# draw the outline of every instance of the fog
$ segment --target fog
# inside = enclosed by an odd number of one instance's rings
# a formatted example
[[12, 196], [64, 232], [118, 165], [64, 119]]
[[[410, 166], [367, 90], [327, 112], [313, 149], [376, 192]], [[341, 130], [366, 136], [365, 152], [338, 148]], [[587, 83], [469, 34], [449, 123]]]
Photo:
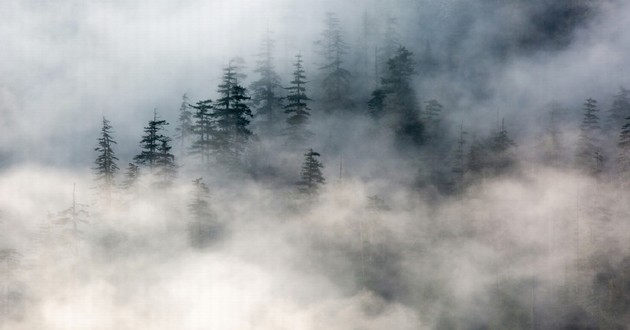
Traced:
[[[56, 1], [30, 0], [0, 3], [0, 129], [0, 326], [4, 329], [626, 329], [630, 323], [628, 173], [620, 137], [622, 123], [615, 122], [610, 110], [630, 75], [626, 59], [630, 44], [630, 5], [618, 1], [371, 0], [306, 2], [293, 0], [235, 1]], [[264, 109], [251, 100], [245, 102], [252, 111], [251, 133], [231, 164], [220, 147], [221, 129], [214, 128], [211, 160], [194, 153], [194, 136], [181, 140], [180, 106], [185, 93], [191, 106], [211, 98], [218, 114], [226, 70], [234, 67], [239, 83], [251, 97], [260, 75], [261, 45], [267, 36], [275, 41], [270, 60], [279, 78], [278, 96], [284, 97], [275, 117], [277, 127], [288, 125], [296, 56], [302, 55], [309, 115], [303, 143], [281, 130], [266, 132]], [[154, 113], [169, 123], [163, 133], [172, 138], [175, 176], [161, 182], [163, 168], [137, 158]], [[339, 19], [341, 66], [348, 72], [346, 88], [335, 100], [322, 45], [327, 12]], [[108, 182], [97, 160], [104, 116], [110, 121], [118, 170]], [[325, 183], [305, 187], [309, 147], [316, 151]], [[602, 129], [588, 136], [584, 102], [596, 98]], [[412, 53], [410, 83], [397, 85], [397, 63], [405, 63], [401, 46]], [[139, 179], [128, 185], [127, 163], [139, 164]], [[435, 121], [429, 114], [429, 100], [437, 100], [442, 107]], [[385, 93], [380, 116], [375, 114], [375, 90]], [[596, 144], [600, 149], [587, 149], [587, 164], [580, 163], [582, 150]]]

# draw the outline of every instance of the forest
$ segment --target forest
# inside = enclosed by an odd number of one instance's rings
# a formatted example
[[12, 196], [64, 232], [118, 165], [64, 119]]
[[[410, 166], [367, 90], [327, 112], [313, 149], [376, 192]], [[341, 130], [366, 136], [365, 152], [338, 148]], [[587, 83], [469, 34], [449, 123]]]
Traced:
[[630, 5], [618, 0], [380, 0], [303, 2], [295, 0], [139, 1], [61, 1], [55, 5], [37, 0], [0, 4], [0, 40], [5, 45], [0, 53], [0, 230], [0, 329], [630, 329], [630, 61]]

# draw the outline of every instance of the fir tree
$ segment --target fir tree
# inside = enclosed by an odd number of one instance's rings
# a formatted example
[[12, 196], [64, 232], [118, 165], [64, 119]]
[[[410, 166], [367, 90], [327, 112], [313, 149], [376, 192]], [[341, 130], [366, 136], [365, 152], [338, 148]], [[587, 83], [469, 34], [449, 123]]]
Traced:
[[460, 131], [455, 151], [454, 158], [454, 163], [452, 169], [452, 171], [455, 177], [454, 180], [454, 187], [456, 192], [462, 192], [464, 185], [464, 176], [466, 172], [465, 153], [465, 145], [466, 143], [465, 136], [467, 133], [463, 128], [463, 123], [460, 126]]
[[306, 102], [311, 100], [306, 94], [306, 78], [304, 69], [302, 65], [301, 55], [296, 55], [295, 69], [293, 75], [293, 79], [290, 87], [287, 87], [288, 93], [286, 97], [286, 104], [284, 107], [284, 111], [288, 116], [286, 120], [287, 124], [286, 132], [288, 145], [292, 147], [299, 147], [306, 143], [312, 133], [305, 128], [309, 121], [310, 109]]
[[109, 121], [103, 116], [102, 123], [101, 135], [98, 140], [98, 146], [94, 149], [98, 154], [98, 155], [95, 161], [96, 166], [94, 169], [96, 173], [96, 178], [100, 184], [100, 188], [105, 194], [106, 199], [109, 201], [111, 197], [111, 191], [115, 184], [114, 179], [115, 174], [119, 169], [116, 163], [118, 159], [115, 155], [112, 147], [116, 143], [112, 136], [112, 128]]
[[589, 98], [584, 102], [584, 116], [581, 124], [576, 155], [576, 165], [582, 170], [592, 175], [598, 175], [602, 170], [603, 157], [600, 136], [601, 138], [601, 131], [600, 120], [598, 115], [599, 111], [596, 100]]
[[246, 89], [239, 84], [238, 77], [238, 72], [231, 62], [224, 70], [222, 82], [218, 87], [219, 98], [215, 101], [214, 110], [212, 114], [216, 129], [213, 135], [213, 150], [219, 163], [225, 166], [230, 167], [239, 164], [241, 156], [249, 139], [252, 134], [248, 127], [253, 114], [246, 102], [250, 99], [246, 94]]
[[188, 232], [190, 243], [193, 247], [202, 248], [206, 246], [212, 239], [216, 239], [219, 233], [217, 224], [214, 221], [214, 216], [210, 209], [210, 205], [208, 201], [209, 197], [209, 190], [206, 184], [202, 182], [202, 178], [193, 180], [193, 186], [192, 199], [188, 205], [188, 209], [192, 217], [191, 221], [188, 224]]
[[281, 97], [278, 95], [281, 88], [280, 78], [276, 72], [273, 62], [273, 56], [274, 42], [270, 37], [268, 33], [262, 44], [262, 51], [258, 54], [259, 58], [255, 72], [259, 74], [260, 78], [249, 86], [252, 93], [251, 101], [256, 110], [256, 117], [260, 118], [261, 124], [261, 133], [266, 136], [273, 136], [277, 134], [277, 125], [279, 121], [279, 116], [278, 112], [281, 107]]
[[423, 116], [422, 120], [426, 131], [425, 136], [430, 140], [436, 138], [443, 130], [440, 126], [440, 122], [443, 106], [436, 100], [430, 100], [425, 102], [425, 108], [422, 114]]
[[132, 163], [128, 163], [128, 165], [127, 170], [125, 175], [126, 177], [125, 181], [121, 184], [124, 189], [129, 189], [134, 187], [138, 180], [140, 176], [140, 170], [138, 165]]
[[157, 171], [156, 173], [159, 179], [157, 185], [163, 187], [170, 186], [176, 175], [177, 168], [174, 155], [171, 153], [170, 138], [166, 137], [160, 140], [160, 143], [157, 149], [157, 160], [156, 158]]
[[626, 184], [628, 183], [627, 180], [630, 179], [630, 116], [626, 118], [626, 122], [623, 126], [618, 140], [618, 146], [619, 150], [618, 159], [619, 171]]
[[322, 99], [326, 110], [331, 111], [335, 109], [345, 110], [347, 111], [355, 107], [349, 96], [350, 94], [350, 81], [351, 75], [349, 71], [343, 67], [344, 57], [347, 53], [348, 47], [343, 38], [343, 32], [338, 18], [332, 13], [327, 13], [325, 20], [325, 28], [322, 34], [322, 39], [317, 42], [320, 47], [320, 53], [323, 59], [324, 63], [320, 69], [323, 73], [322, 86], [324, 94]]
[[185, 93], [182, 97], [182, 102], [179, 110], [178, 127], [176, 127], [176, 139], [179, 145], [180, 151], [180, 156], [183, 157], [190, 137], [193, 133], [193, 126], [192, 119], [193, 115], [190, 109], [190, 105], [188, 102], [188, 98]]
[[513, 168], [516, 163], [515, 155], [512, 149], [517, 146], [514, 141], [509, 136], [503, 120], [502, 121], [501, 126], [497, 133], [491, 138], [489, 148], [492, 153], [492, 161], [491, 165], [495, 174], [502, 174]]
[[321, 171], [323, 167], [322, 163], [317, 159], [320, 155], [319, 153], [315, 152], [310, 148], [307, 153], [303, 156], [305, 157], [301, 173], [301, 180], [297, 183], [299, 192], [309, 195], [314, 195], [318, 193], [321, 187], [325, 182], [324, 178]]
[[625, 87], [620, 86], [619, 94], [614, 96], [614, 100], [609, 110], [607, 115], [605, 129], [606, 132], [617, 132], [625, 123], [626, 118], [630, 116], [630, 90], [623, 88]]
[[209, 170], [211, 157], [213, 149], [213, 142], [212, 138], [214, 133], [214, 123], [212, 117], [212, 112], [213, 106], [211, 100], [198, 101], [194, 107], [195, 111], [193, 115], [194, 121], [191, 132], [195, 137], [190, 149], [190, 153], [199, 157], [201, 164], [204, 169]]
[[138, 164], [148, 167], [151, 173], [156, 168], [158, 160], [160, 157], [160, 153], [159, 149], [163, 141], [169, 138], [164, 135], [165, 126], [169, 124], [164, 120], [158, 120], [157, 111], [154, 111], [153, 120], [149, 121], [148, 125], [144, 129], [145, 134], [141, 139], [140, 143], [142, 150], [140, 154], [134, 157], [134, 161]]

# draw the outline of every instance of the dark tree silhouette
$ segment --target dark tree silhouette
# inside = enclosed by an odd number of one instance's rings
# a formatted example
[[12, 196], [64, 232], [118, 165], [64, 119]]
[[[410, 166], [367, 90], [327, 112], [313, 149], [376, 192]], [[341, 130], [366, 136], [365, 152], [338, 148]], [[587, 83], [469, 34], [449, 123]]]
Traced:
[[602, 172], [604, 158], [601, 143], [601, 129], [599, 115], [599, 111], [596, 100], [590, 98], [585, 101], [583, 110], [584, 116], [580, 127], [580, 131], [577, 148], [575, 161], [578, 168], [585, 172], [595, 176]]
[[194, 119], [191, 131], [194, 138], [190, 149], [190, 153], [199, 157], [201, 166], [206, 170], [210, 170], [211, 157], [213, 149], [213, 135], [215, 132], [214, 127], [214, 123], [212, 119], [212, 113], [213, 107], [211, 99], [197, 102], [193, 107], [195, 110], [193, 115]]
[[112, 145], [116, 144], [112, 136], [112, 128], [109, 121], [103, 116], [102, 123], [101, 136], [99, 137], [97, 146], [94, 150], [98, 153], [98, 155], [95, 161], [96, 166], [94, 169], [96, 173], [96, 178], [99, 183], [99, 187], [104, 194], [108, 203], [110, 202], [112, 190], [115, 186], [114, 177], [119, 168], [115, 162], [119, 160], [115, 155]]
[[262, 44], [262, 50], [258, 55], [259, 58], [255, 72], [261, 76], [249, 86], [252, 93], [251, 101], [256, 110], [256, 116], [259, 120], [261, 125], [260, 130], [261, 135], [270, 137], [277, 135], [277, 127], [281, 117], [279, 113], [282, 98], [278, 95], [281, 89], [281, 83], [279, 75], [276, 73], [273, 59], [274, 42], [271, 38], [268, 32]]
[[325, 181], [322, 172], [323, 164], [317, 159], [321, 155], [310, 148], [306, 154], [305, 152], [301, 175], [301, 180], [297, 183], [299, 192], [308, 195], [314, 195], [318, 193]]
[[304, 69], [302, 65], [302, 60], [301, 55], [296, 55], [295, 69], [293, 75], [293, 79], [290, 87], [287, 87], [288, 93], [286, 97], [286, 103], [284, 107], [284, 111], [288, 116], [286, 120], [287, 124], [286, 132], [287, 140], [287, 145], [291, 147], [299, 147], [305, 144], [312, 133], [305, 128], [309, 121], [310, 111], [307, 102], [311, 100], [306, 94], [306, 78]]
[[219, 98], [215, 101], [212, 117], [216, 128], [213, 134], [213, 141], [212, 146], [218, 163], [228, 168], [232, 168], [240, 164], [240, 158], [252, 134], [248, 127], [252, 116], [252, 112], [246, 102], [250, 99], [246, 94], [246, 89], [239, 84], [237, 69], [232, 62], [224, 69], [224, 71], [221, 84], [218, 87]]

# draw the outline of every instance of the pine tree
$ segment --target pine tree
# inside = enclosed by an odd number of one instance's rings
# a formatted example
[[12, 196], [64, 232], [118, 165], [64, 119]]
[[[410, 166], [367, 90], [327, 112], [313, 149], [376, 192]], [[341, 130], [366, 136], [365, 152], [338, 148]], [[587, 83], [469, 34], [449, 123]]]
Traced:
[[303, 156], [305, 157], [301, 173], [301, 180], [297, 183], [299, 192], [309, 195], [314, 195], [318, 193], [325, 181], [321, 171], [323, 167], [322, 163], [316, 158], [321, 156], [319, 153], [315, 152], [310, 148], [307, 153]]
[[179, 145], [180, 151], [180, 155], [182, 158], [185, 154], [185, 151], [187, 147], [188, 141], [190, 137], [193, 133], [193, 126], [192, 119], [193, 115], [190, 109], [190, 105], [188, 102], [188, 98], [185, 93], [182, 97], [182, 102], [179, 111], [179, 123], [177, 128], [176, 126], [176, 139]]
[[261, 122], [261, 133], [265, 136], [273, 136], [277, 134], [277, 125], [279, 122], [279, 117], [278, 111], [281, 107], [281, 97], [278, 96], [281, 85], [280, 78], [276, 72], [273, 62], [273, 57], [274, 41], [269, 37], [269, 31], [262, 45], [262, 51], [258, 54], [259, 58], [255, 72], [259, 74], [260, 78], [249, 86], [252, 93], [251, 101], [256, 110], [256, 117], [260, 118]]
[[324, 63], [320, 69], [323, 75], [322, 86], [324, 93], [323, 100], [326, 111], [331, 111], [337, 109], [348, 111], [355, 107], [350, 97], [350, 81], [351, 75], [349, 71], [343, 67], [344, 57], [347, 53], [348, 47], [343, 38], [343, 32], [338, 18], [332, 13], [327, 13], [325, 20], [325, 28], [321, 35], [322, 39], [317, 42], [320, 47], [320, 52]]
[[454, 159], [454, 163], [452, 169], [453, 174], [455, 175], [454, 182], [454, 187], [456, 192], [462, 192], [464, 185], [464, 176], [466, 172], [465, 153], [465, 145], [466, 143], [465, 136], [467, 133], [463, 128], [463, 123], [460, 126], [460, 131], [455, 152]]
[[430, 100], [425, 102], [425, 108], [422, 114], [423, 116], [422, 120], [426, 131], [425, 136], [430, 140], [435, 138], [443, 131], [440, 125], [441, 115], [443, 107], [437, 100]]
[[626, 118], [626, 124], [622, 127], [620, 135], [618, 141], [618, 146], [619, 150], [618, 159], [619, 170], [625, 183], [628, 184], [628, 179], [630, 179], [630, 116]]
[[286, 97], [286, 104], [284, 107], [284, 111], [288, 116], [286, 120], [287, 124], [286, 132], [287, 138], [287, 144], [292, 147], [298, 147], [304, 145], [312, 133], [305, 128], [309, 121], [310, 109], [306, 102], [311, 100], [306, 94], [306, 78], [304, 69], [302, 65], [302, 60], [301, 55], [296, 55], [295, 69], [293, 75], [293, 79], [290, 87], [287, 87], [288, 93]]
[[219, 229], [214, 220], [214, 216], [210, 209], [210, 205], [208, 201], [209, 197], [209, 190], [206, 184], [202, 182], [202, 178], [193, 180], [193, 193], [192, 198], [188, 206], [189, 211], [192, 217], [191, 221], [188, 224], [188, 232], [190, 243], [193, 247], [200, 248], [205, 247], [211, 240], [216, 238], [219, 234]]
[[212, 100], [198, 101], [194, 107], [195, 111], [193, 115], [194, 119], [191, 132], [195, 137], [190, 149], [190, 153], [199, 157], [201, 164], [204, 169], [209, 170], [210, 166], [211, 157], [213, 149], [213, 142], [212, 138], [214, 133], [214, 123], [212, 117], [213, 104], [212, 106]]
[[159, 157], [159, 149], [163, 141], [169, 138], [164, 135], [165, 126], [169, 124], [164, 120], [158, 120], [157, 111], [154, 110], [153, 120], [149, 121], [148, 126], [144, 128], [145, 135], [141, 139], [140, 143], [142, 150], [140, 154], [134, 157], [134, 161], [138, 164], [148, 167], [151, 173], [156, 168]]
[[592, 175], [597, 175], [602, 171], [603, 165], [603, 156], [601, 144], [601, 131], [600, 120], [598, 116], [599, 111], [596, 100], [589, 98], [584, 102], [584, 116], [581, 124], [576, 155], [576, 165], [582, 170]]
[[626, 118], [630, 116], [630, 90], [623, 88], [625, 87], [620, 86], [619, 89], [620, 89], [619, 94], [614, 96], [614, 100], [608, 112], [605, 125], [605, 132], [617, 132], [625, 123]]
[[112, 136], [112, 128], [109, 121], [103, 116], [102, 123], [101, 135], [98, 140], [98, 146], [94, 149], [98, 154], [98, 155], [95, 161], [96, 166], [94, 169], [96, 173], [96, 178], [100, 184], [100, 188], [105, 194], [107, 201], [111, 200], [111, 192], [115, 184], [114, 179], [115, 174], [119, 169], [116, 163], [118, 159], [115, 154], [112, 148], [114, 144], [116, 144]]
[[515, 155], [513, 152], [513, 148], [517, 146], [514, 141], [509, 136], [503, 119], [502, 121], [501, 127], [495, 135], [491, 138], [489, 146], [493, 156], [492, 159], [492, 168], [495, 174], [501, 174], [505, 173], [514, 167], [516, 163]]
[[248, 127], [253, 114], [246, 102], [250, 99], [246, 94], [246, 89], [239, 84], [238, 77], [238, 72], [231, 62], [224, 70], [222, 82], [218, 87], [219, 98], [215, 101], [214, 110], [212, 114], [216, 129], [213, 136], [213, 149], [219, 163], [228, 167], [232, 167], [240, 163], [240, 158], [248, 141], [252, 134]]
[[132, 163], [128, 163], [128, 165], [127, 170], [125, 175], [126, 177], [125, 181], [121, 184], [124, 189], [129, 189], [134, 187], [138, 180], [140, 176], [140, 170], [138, 165]]
[[158, 186], [165, 187], [170, 186], [176, 175], [177, 167], [174, 156], [171, 152], [172, 147], [170, 145], [170, 138], [166, 137], [160, 140], [160, 143], [157, 149], [157, 160], [156, 158], [157, 171], [156, 173], [159, 179], [157, 183]]

